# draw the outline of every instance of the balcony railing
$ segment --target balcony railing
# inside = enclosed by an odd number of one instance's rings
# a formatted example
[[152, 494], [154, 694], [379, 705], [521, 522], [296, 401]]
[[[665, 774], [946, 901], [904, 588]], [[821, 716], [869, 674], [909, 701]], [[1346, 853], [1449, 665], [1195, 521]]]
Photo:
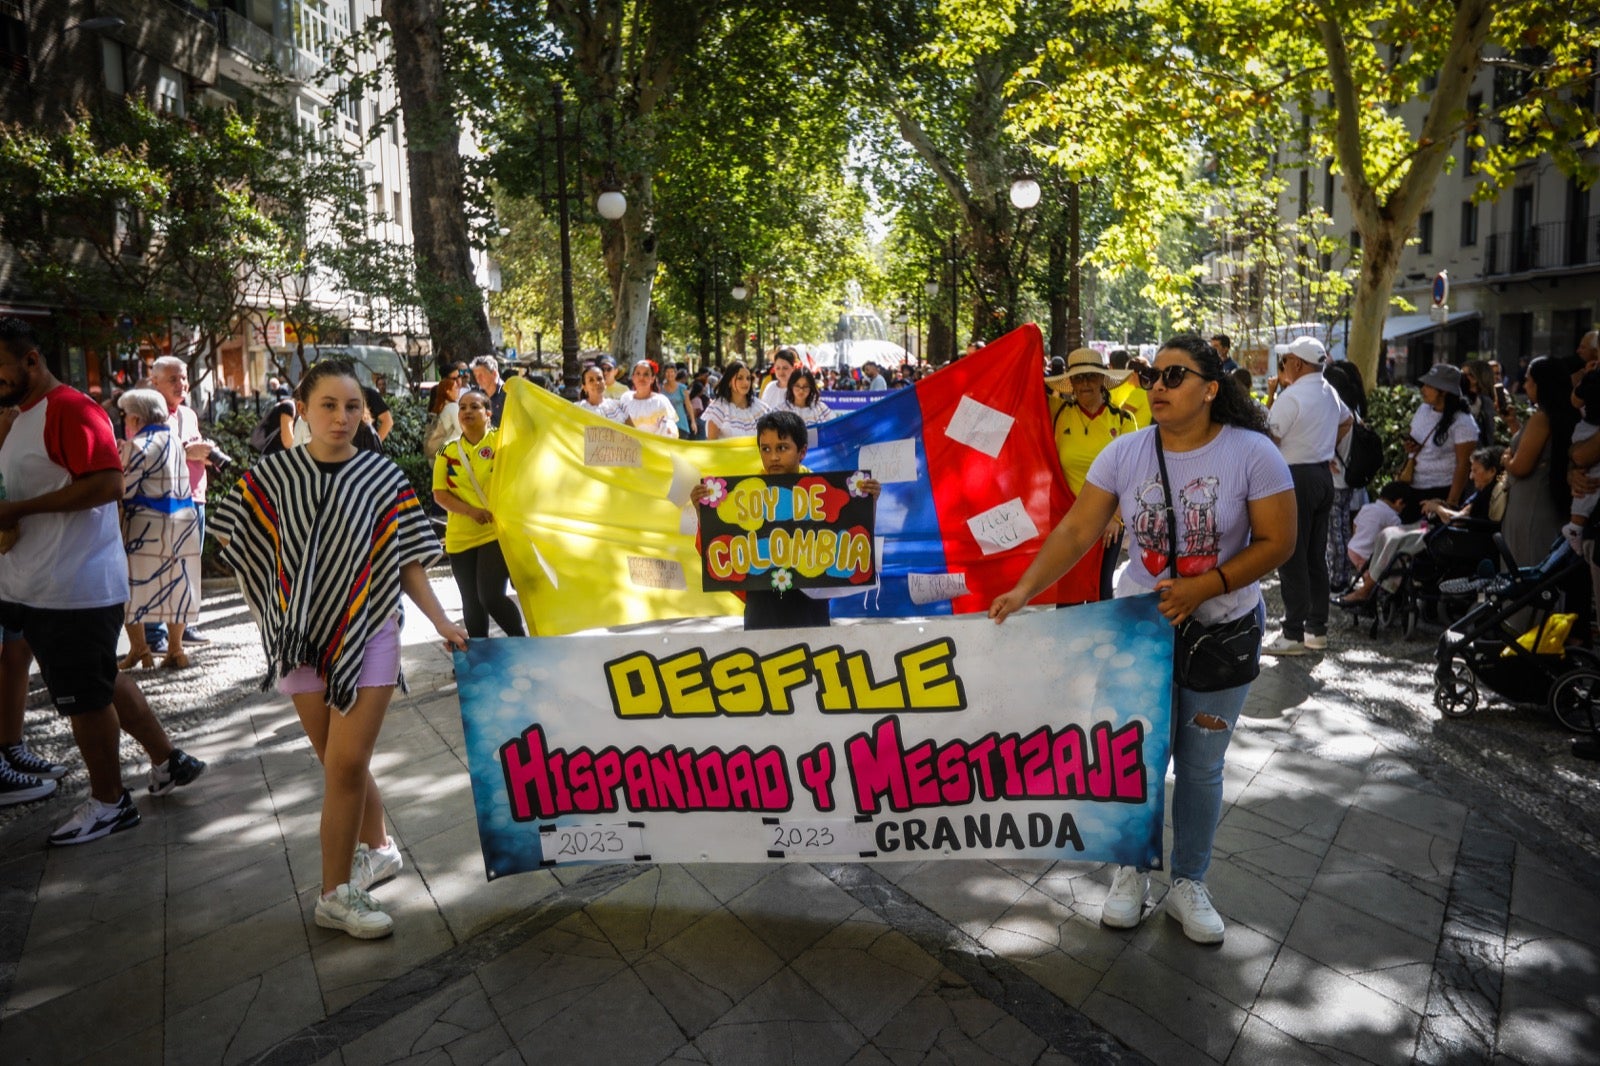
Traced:
[[1493, 234], [1488, 239], [1483, 271], [1486, 277], [1600, 264], [1600, 214], [1570, 220], [1545, 223], [1519, 230], [1505, 231]]
[[315, 83], [321, 75], [323, 64], [319, 59], [304, 52], [290, 42], [282, 40], [243, 16], [226, 9], [221, 12], [224, 43], [259, 66], [275, 68], [292, 82]]

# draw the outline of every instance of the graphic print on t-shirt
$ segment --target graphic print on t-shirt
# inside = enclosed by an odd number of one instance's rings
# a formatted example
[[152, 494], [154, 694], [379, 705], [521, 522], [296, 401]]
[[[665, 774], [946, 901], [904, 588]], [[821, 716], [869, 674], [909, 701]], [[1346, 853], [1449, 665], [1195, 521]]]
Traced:
[[[1178, 576], [1189, 577], [1204, 573], [1215, 567], [1218, 559], [1220, 539], [1216, 508], [1220, 478], [1202, 475], [1183, 485], [1174, 504], [1182, 509], [1182, 540], [1177, 566]], [[1160, 477], [1152, 476], [1140, 485], [1137, 494], [1139, 510], [1130, 525], [1141, 552], [1140, 558], [1148, 573], [1159, 578], [1167, 572], [1169, 564], [1168, 550], [1170, 543], [1167, 527], [1165, 495]]]

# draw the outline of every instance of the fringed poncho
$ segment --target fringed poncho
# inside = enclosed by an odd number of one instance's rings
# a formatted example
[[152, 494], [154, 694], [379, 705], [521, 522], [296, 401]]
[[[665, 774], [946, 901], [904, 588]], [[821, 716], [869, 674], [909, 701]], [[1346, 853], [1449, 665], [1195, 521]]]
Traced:
[[440, 556], [439, 546], [419, 501], [404, 474], [392, 462], [374, 453], [360, 452], [329, 474], [301, 447], [261, 458], [208, 517], [211, 528], [225, 544], [220, 557], [239, 574], [242, 591], [260, 627], [268, 666], [262, 689], [303, 664], [312, 666], [325, 683], [327, 704], [345, 714], [353, 705], [365, 646], [369, 635], [399, 609], [401, 566], [414, 561], [426, 565]]

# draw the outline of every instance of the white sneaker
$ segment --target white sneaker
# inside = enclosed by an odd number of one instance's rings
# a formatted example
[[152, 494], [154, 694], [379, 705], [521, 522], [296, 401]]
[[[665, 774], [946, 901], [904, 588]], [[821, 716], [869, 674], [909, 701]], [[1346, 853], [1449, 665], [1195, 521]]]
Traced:
[[393, 931], [393, 920], [368, 893], [349, 884], [336, 886], [331, 896], [320, 897], [316, 906], [314, 919], [316, 925], [325, 928], [341, 930], [358, 939], [376, 939], [390, 936]]
[[1140, 924], [1148, 891], [1149, 875], [1131, 866], [1119, 866], [1102, 908], [1102, 923], [1109, 927], [1123, 929], [1134, 928]]
[[391, 837], [384, 846], [374, 850], [365, 844], [358, 844], [352, 863], [350, 883], [353, 887], [365, 891], [396, 876], [403, 867], [403, 859], [397, 845]]
[[1219, 943], [1224, 939], [1225, 925], [1211, 902], [1208, 891], [1203, 883], [1183, 878], [1173, 880], [1172, 889], [1167, 897], [1167, 914], [1181, 923], [1185, 935], [1194, 942], [1205, 944]]
[[1328, 645], [1328, 640], [1326, 634], [1313, 634], [1309, 632], [1305, 634], [1303, 642], [1305, 648], [1310, 651], [1322, 651], [1327, 649]]
[[1278, 656], [1297, 656], [1307, 654], [1308, 650], [1307, 645], [1300, 641], [1290, 640], [1280, 635], [1262, 646], [1263, 654]]

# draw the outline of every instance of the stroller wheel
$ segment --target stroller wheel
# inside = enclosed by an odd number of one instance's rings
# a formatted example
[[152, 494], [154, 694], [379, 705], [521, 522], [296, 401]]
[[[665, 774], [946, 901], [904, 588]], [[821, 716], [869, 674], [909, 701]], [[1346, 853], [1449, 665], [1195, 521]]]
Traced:
[[1374, 628], [1374, 636], [1378, 627], [1387, 627], [1391, 625], [1394, 617], [1395, 600], [1392, 596], [1381, 593], [1375, 593]]
[[1600, 725], [1600, 672], [1589, 666], [1585, 666], [1561, 676], [1552, 688], [1548, 700], [1550, 709], [1563, 726], [1576, 733], [1593, 734]]
[[1410, 604], [1404, 609], [1401, 622], [1402, 639], [1409, 639], [1414, 636], [1419, 618], [1419, 608], [1414, 604]]
[[1434, 705], [1444, 716], [1456, 718], [1469, 716], [1476, 710], [1479, 700], [1477, 685], [1465, 660], [1457, 657], [1442, 665], [1436, 670], [1435, 679]]

